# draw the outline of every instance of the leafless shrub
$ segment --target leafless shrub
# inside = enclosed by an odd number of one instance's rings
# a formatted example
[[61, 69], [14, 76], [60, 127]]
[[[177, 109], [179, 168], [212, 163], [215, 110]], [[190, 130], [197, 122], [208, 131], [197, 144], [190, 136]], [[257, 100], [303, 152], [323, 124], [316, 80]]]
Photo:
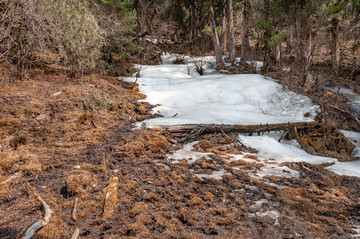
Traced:
[[77, 72], [82, 72], [95, 67], [95, 62], [102, 46], [102, 41], [96, 21], [88, 10], [86, 5], [83, 1], [79, 0], [0, 0], [0, 60], [5, 61], [16, 68], [16, 77], [20, 79], [24, 78], [28, 69], [38, 60], [35, 56], [36, 52], [44, 52], [48, 49], [57, 51], [61, 56], [63, 64], [69, 66], [73, 75]]
[[35, 49], [43, 49], [48, 47], [50, 36], [50, 27], [47, 21], [46, 16], [42, 15], [45, 6], [41, 2], [40, 0], [0, 0], [0, 59], [4, 60], [10, 64], [15, 66], [16, 70], [16, 77], [22, 79], [25, 75], [27, 70], [33, 63], [33, 54]]

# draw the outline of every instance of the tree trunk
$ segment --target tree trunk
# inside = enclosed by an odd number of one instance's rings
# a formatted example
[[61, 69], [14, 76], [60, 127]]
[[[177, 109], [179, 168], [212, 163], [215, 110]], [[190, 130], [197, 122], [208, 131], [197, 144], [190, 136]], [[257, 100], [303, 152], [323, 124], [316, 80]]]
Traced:
[[241, 53], [240, 57], [242, 62], [245, 62], [247, 58], [246, 56], [249, 46], [249, 28], [250, 12], [250, 8], [251, 8], [250, 4], [250, 0], [244, 0], [243, 7], [243, 11], [242, 30], [243, 34], [242, 38]]
[[300, 17], [296, 17], [295, 28], [295, 43], [297, 46], [295, 48], [295, 61], [299, 64], [301, 64], [301, 52], [302, 46], [301, 48], [303, 41], [302, 43], [302, 39], [301, 34], [302, 34], [301, 27], [301, 22]]
[[[302, 50], [302, 74], [301, 76], [303, 80], [303, 85], [305, 89], [305, 91], [309, 91], [311, 89], [310, 74], [310, 70], [312, 62], [312, 38], [311, 27], [305, 26], [304, 25], [305, 30], [303, 34], [303, 35], [306, 39], [303, 39], [303, 44], [304, 48]], [[305, 25], [307, 25], [306, 22]], [[312, 25], [309, 23], [308, 23], [308, 24]]]
[[220, 43], [216, 27], [216, 23], [215, 22], [213, 6], [210, 4], [209, 8], [210, 12], [210, 25], [212, 32], [212, 36], [213, 40], [214, 50], [216, 57], [216, 63], [218, 64], [223, 63], [222, 53], [221, 50]]
[[331, 50], [332, 67], [333, 67], [336, 77], [339, 75], [340, 67], [340, 52], [341, 52], [339, 32], [339, 22], [338, 18], [334, 17], [332, 20], [331, 35], [332, 35]]
[[226, 36], [227, 30], [227, 19], [226, 15], [227, 15], [226, 11], [226, 7], [224, 5], [222, 15], [222, 19], [221, 36], [221, 45], [222, 51], [225, 55], [226, 54], [227, 46], [227, 34]]
[[300, 75], [299, 75], [301, 83], [305, 90], [305, 91], [309, 91], [313, 87], [310, 80], [310, 70], [312, 62], [312, 20], [310, 15], [304, 15], [305, 7], [307, 0], [301, 0], [299, 3], [299, 9], [302, 15], [296, 17], [296, 38], [297, 42], [296, 61], [298, 65], [299, 63], [300, 69]]
[[145, 4], [144, 0], [135, 0], [134, 2], [134, 6], [137, 12], [137, 20], [139, 28], [139, 36], [141, 36], [141, 37], [146, 34], [147, 30], [146, 23], [146, 14], [147, 16], [145, 9]]
[[[274, 51], [274, 52], [276, 63], [280, 64], [281, 62], [281, 42], [280, 42], [275, 46]], [[275, 32], [278, 33], [279, 29], [278, 25], [277, 27], [276, 25]]]
[[257, 133], [275, 131], [281, 131], [279, 130], [287, 131], [295, 128], [299, 130], [317, 126], [319, 122], [307, 122], [287, 123], [275, 124], [253, 125], [230, 125], [208, 124], [204, 124], [196, 125], [190, 124], [186, 125], [164, 126], [159, 126], [155, 127], [160, 129], [167, 130], [171, 133], [178, 134], [178, 133], [185, 134], [191, 133], [197, 130], [202, 131], [198, 135], [202, 134], [211, 133], [223, 133], [221, 132], [230, 133]]
[[234, 61], [235, 57], [235, 49], [234, 30], [234, 14], [233, 9], [232, 0], [227, 0], [228, 19], [228, 26], [229, 50], [229, 57], [231, 62]]
[[193, 0], [192, 3], [192, 16], [193, 32], [193, 42], [196, 42], [197, 40], [197, 30], [196, 11], [195, 0]]

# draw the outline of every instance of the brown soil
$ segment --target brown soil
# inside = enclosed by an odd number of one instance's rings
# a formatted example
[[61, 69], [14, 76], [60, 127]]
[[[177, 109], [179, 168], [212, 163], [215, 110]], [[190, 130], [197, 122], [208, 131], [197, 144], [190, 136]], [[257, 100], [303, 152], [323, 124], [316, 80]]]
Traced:
[[[43, 216], [43, 208], [35, 196], [36, 191], [47, 203], [53, 212], [50, 223], [36, 233], [36, 238], [70, 238], [76, 228], [80, 229], [80, 238], [350, 238], [355, 232], [352, 227], [360, 224], [360, 178], [340, 176], [323, 169], [323, 165], [316, 166], [303, 163], [293, 163], [288, 166], [301, 172], [301, 178], [268, 177], [262, 180], [251, 177], [243, 171], [231, 169], [234, 165], [223, 158], [228, 154], [257, 153], [253, 150], [233, 143], [236, 137], [205, 135], [196, 147], [199, 151], [212, 153], [211, 159], [204, 159], [190, 165], [185, 161], [171, 165], [166, 159], [165, 154], [182, 146], [174, 144], [170, 135], [164, 132], [134, 130], [134, 123], [149, 117], [150, 104], [137, 102], [145, 96], [130, 89], [132, 85], [111, 77], [92, 75], [76, 80], [67, 78], [56, 70], [45, 73], [39, 70], [32, 71], [28, 81], [7, 82], [5, 67], [0, 83], [0, 238], [15, 238], [23, 230]], [[194, 172], [209, 174], [221, 168], [229, 173], [221, 180], [194, 177]], [[72, 216], [75, 198], [79, 200], [75, 220]], [[261, 164], [246, 165], [246, 162], [237, 162], [240, 166], [261, 168]], [[280, 216], [276, 219], [267, 215], [268, 211], [277, 211]]]

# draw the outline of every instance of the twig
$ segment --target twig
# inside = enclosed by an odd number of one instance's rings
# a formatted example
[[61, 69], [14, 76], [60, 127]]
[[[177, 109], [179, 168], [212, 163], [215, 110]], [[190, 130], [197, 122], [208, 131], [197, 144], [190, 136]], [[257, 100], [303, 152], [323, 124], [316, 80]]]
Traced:
[[15, 174], [11, 176], [7, 179], [2, 182], [0, 182], [0, 186], [1, 185], [5, 184], [13, 179], [18, 177], [18, 173], [15, 173]]
[[133, 90], [135, 87], [137, 82], [140, 77], [140, 73], [142, 68], [143, 67], [146, 56], [148, 54], [149, 48], [147, 48], [146, 53], [144, 55], [142, 63], [140, 66], [138, 71], [136, 75], [136, 79], [132, 86], [131, 90]]
[[360, 125], [360, 119], [355, 116], [350, 112], [346, 110], [340, 108], [334, 105], [330, 105], [331, 107], [349, 116], [353, 119]]
[[49, 207], [47, 203], [42, 199], [40, 195], [36, 194], [37, 196], [37, 198], [41, 203], [45, 211], [45, 215], [44, 218], [39, 220], [34, 223], [23, 233], [22, 232], [18, 238], [24, 239], [28, 239], [32, 238], [36, 231], [37, 231], [43, 227], [44, 226], [48, 224], [51, 217], [52, 211]]
[[77, 228], [71, 238], [72, 239], [77, 239], [78, 235], [79, 237], [79, 232], [80, 232], [79, 228]]
[[75, 221], [77, 221], [77, 215], [76, 217], [78, 205], [78, 198], [75, 198], [73, 211], [72, 212], [72, 219]]

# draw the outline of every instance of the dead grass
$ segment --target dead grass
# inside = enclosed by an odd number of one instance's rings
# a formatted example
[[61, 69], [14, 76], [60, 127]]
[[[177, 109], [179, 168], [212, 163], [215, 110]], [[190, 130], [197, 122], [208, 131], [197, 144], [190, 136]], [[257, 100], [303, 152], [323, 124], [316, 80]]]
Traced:
[[36, 155], [30, 153], [26, 151], [11, 151], [0, 154], [0, 171], [5, 172], [12, 174], [17, 173], [21, 173], [25, 175], [35, 176], [36, 175], [42, 171], [42, 165], [39, 161]]
[[65, 181], [67, 193], [72, 196], [77, 195], [84, 197], [89, 193], [96, 189], [97, 185], [97, 179], [95, 175], [88, 171], [84, 170], [72, 170], [66, 178]]
[[[248, 163], [244, 161], [229, 163], [224, 154], [256, 153], [256, 151], [236, 144], [236, 136], [222, 136], [205, 135], [196, 147], [198, 151], [213, 152], [211, 160], [203, 160], [191, 166], [184, 161], [172, 165], [164, 159], [166, 153], [176, 146], [171, 143], [171, 136], [165, 132], [131, 130], [135, 119], [143, 119], [149, 116], [150, 104], [136, 102], [145, 95], [127, 89], [130, 85], [113, 77], [105, 77], [95, 74], [79, 79], [66, 79], [58, 68], [44, 74], [43, 70], [34, 71], [29, 75], [31, 80], [12, 83], [5, 83], [0, 86], [0, 139], [4, 152], [0, 152], [0, 182], [11, 179], [0, 186], [0, 216], [0, 237], [15, 238], [23, 228], [42, 217], [42, 208], [29, 191], [29, 185], [37, 190], [54, 211], [53, 220], [37, 234], [37, 238], [70, 238], [76, 228], [80, 228], [80, 238], [87, 238], [261, 238], [264, 234], [270, 238], [296, 237], [295, 232], [305, 238], [342, 236], [339, 226], [350, 236], [351, 224], [356, 218], [359, 193], [358, 180], [335, 176], [320, 168], [295, 163], [288, 166], [301, 172], [304, 177], [297, 179], [271, 178], [270, 182], [293, 189], [281, 190], [262, 181], [253, 179], [241, 170], [231, 170], [230, 166], [238, 165], [252, 169], [262, 167], [257, 163]], [[266, 217], [250, 217], [249, 208], [255, 201], [269, 198], [280, 205], [272, 207], [281, 214], [278, 227], [273, 225], [273, 220]], [[192, 175], [194, 167], [207, 173], [224, 167], [231, 175], [219, 180], [212, 179], [200, 180]], [[11, 145], [18, 129], [27, 129], [26, 144], [18, 144], [16, 149]], [[71, 220], [75, 194], [79, 199], [77, 221]], [[158, 166], [154, 162], [168, 165], [170, 169]], [[46, 115], [45, 120], [36, 120], [38, 115]], [[260, 210], [271, 209], [269, 205]], [[118, 183], [112, 179], [118, 177]]]

